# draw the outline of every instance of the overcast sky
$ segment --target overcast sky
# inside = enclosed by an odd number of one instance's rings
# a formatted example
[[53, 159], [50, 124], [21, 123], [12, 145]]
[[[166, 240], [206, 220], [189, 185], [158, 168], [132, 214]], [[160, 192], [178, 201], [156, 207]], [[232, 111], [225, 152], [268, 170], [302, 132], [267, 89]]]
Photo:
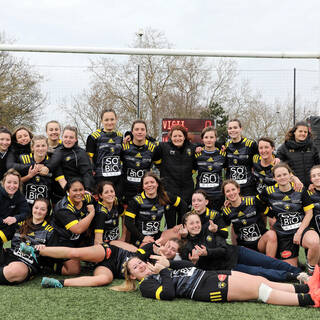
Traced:
[[[116, 1], [110, 0], [10, 0], [0, 0], [0, 31], [4, 31], [8, 38], [15, 39], [15, 44], [36, 45], [87, 46], [116, 47], [124, 48], [131, 44], [138, 29], [149, 27], [163, 31], [175, 48], [184, 49], [266, 51], [320, 51], [320, 0], [226, 0], [221, 1], [203, 0], [173, 0], [169, 1], [135, 0]], [[237, 59], [239, 69], [284, 69], [289, 70], [296, 66], [298, 69], [319, 70], [318, 60], [269, 60]], [[18, 54], [24, 57], [32, 64], [39, 65], [60, 66], [64, 65], [73, 66], [88, 65], [88, 56], [57, 54], [29, 54]], [[56, 90], [63, 96], [67, 86], [74, 93], [72, 82], [79, 81], [86, 87], [88, 79], [79, 77], [76, 73], [67, 77], [64, 71], [58, 68], [46, 68], [39, 68], [53, 82], [48, 85], [49, 96]], [[259, 89], [264, 93], [272, 80], [267, 80], [265, 88], [260, 76]], [[319, 79], [318, 75], [312, 77]]]

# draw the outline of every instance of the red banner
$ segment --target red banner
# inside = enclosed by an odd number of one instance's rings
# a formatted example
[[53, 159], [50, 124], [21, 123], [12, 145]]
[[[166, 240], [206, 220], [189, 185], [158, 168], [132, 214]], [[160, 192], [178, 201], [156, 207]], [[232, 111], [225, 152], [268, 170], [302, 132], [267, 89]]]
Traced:
[[212, 119], [184, 119], [170, 118], [166, 118], [162, 120], [162, 141], [166, 142], [167, 140], [168, 142], [168, 133], [174, 125], [180, 125], [186, 128], [189, 137], [192, 142], [201, 142], [201, 131], [206, 127], [210, 126], [214, 126], [214, 120]]

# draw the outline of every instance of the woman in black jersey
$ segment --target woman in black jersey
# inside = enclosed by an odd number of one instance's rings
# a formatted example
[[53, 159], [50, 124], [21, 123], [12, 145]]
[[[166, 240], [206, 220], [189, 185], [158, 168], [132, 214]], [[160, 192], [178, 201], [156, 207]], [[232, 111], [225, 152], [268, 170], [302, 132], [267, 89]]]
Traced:
[[0, 250], [3, 244], [4, 243], [12, 239], [12, 237], [17, 227], [20, 222], [25, 220], [30, 211], [30, 208], [25, 198], [21, 192], [21, 176], [17, 171], [13, 169], [9, 169], [4, 175], [0, 187]]
[[[275, 145], [273, 140], [267, 137], [261, 137], [258, 141], [258, 145], [259, 155], [255, 155], [253, 158], [253, 172], [255, 177], [256, 183], [256, 188], [257, 194], [261, 194], [262, 190], [268, 186], [272, 186], [276, 183], [273, 177], [272, 168], [281, 161], [274, 156]], [[295, 190], [301, 190], [303, 187], [303, 185], [297, 176], [291, 175], [291, 181], [294, 182], [294, 186]]]
[[[120, 159], [120, 154], [122, 146], [123, 138], [122, 134], [117, 130], [116, 132], [117, 116], [114, 110], [110, 109], [104, 109], [101, 113], [101, 121], [103, 128], [95, 131], [88, 136], [86, 144], [86, 150], [93, 164], [94, 176], [96, 185], [101, 181], [106, 181], [104, 180], [112, 181], [115, 186], [119, 185], [120, 178], [122, 171], [122, 167]], [[117, 194], [120, 192], [117, 189]]]
[[195, 263], [198, 268], [205, 270], [234, 270], [255, 275], [259, 275], [273, 281], [290, 281], [300, 279], [300, 277], [308, 278], [306, 274], [301, 272], [299, 268], [294, 267], [289, 264], [277, 259], [272, 258], [260, 253], [242, 246], [236, 246], [228, 245], [225, 239], [218, 231], [217, 227], [212, 220], [202, 225], [198, 215], [192, 211], [185, 214], [183, 218], [183, 224], [187, 231], [187, 236], [185, 240], [180, 241], [179, 252], [182, 259], [188, 259]]
[[48, 150], [48, 142], [46, 137], [42, 135], [34, 136], [31, 142], [31, 147], [32, 153], [23, 155], [20, 155], [19, 160], [20, 163], [25, 165], [24, 169], [19, 170], [22, 176], [23, 188], [23, 192], [28, 203], [31, 204], [38, 198], [44, 198], [51, 201], [52, 189], [53, 178], [47, 166], [49, 161], [49, 158], [47, 154]]
[[32, 214], [24, 221], [23, 221], [21, 226], [15, 233], [11, 242], [11, 248], [3, 249], [3, 250], [0, 256], [0, 284], [7, 285], [11, 285], [20, 283], [26, 280], [40, 272], [42, 266], [43, 260], [41, 257], [21, 252], [20, 245], [23, 242], [34, 245], [41, 244], [49, 245], [49, 246], [54, 244], [54, 229], [46, 220], [48, 209], [48, 201], [44, 199], [37, 199], [34, 203], [32, 209]]
[[120, 232], [119, 223], [120, 215], [122, 218], [122, 223], [124, 219], [123, 213], [124, 214], [122, 206], [120, 206], [116, 197], [115, 190], [113, 183], [109, 181], [103, 181], [99, 183], [97, 191], [98, 192], [99, 200], [95, 207], [94, 232], [95, 234], [94, 243], [97, 244], [112, 240], [120, 240], [125, 241], [125, 237], [126, 229], [123, 222], [122, 225], [122, 234], [120, 239]]
[[[314, 205], [313, 212], [313, 217], [310, 223], [310, 227], [314, 228], [314, 229], [320, 236], [320, 165], [316, 165], [310, 170], [311, 181], [314, 186], [314, 190], [312, 191], [308, 191], [309, 194]], [[320, 262], [319, 260], [318, 265]]]
[[161, 219], [165, 216], [167, 228], [169, 229], [175, 227], [175, 214], [172, 209], [177, 210], [181, 216], [187, 211], [187, 204], [178, 196], [170, 194], [165, 191], [161, 181], [158, 176], [151, 172], [147, 172], [141, 181], [143, 192], [136, 196], [131, 200], [125, 213], [125, 224], [128, 230], [131, 234], [131, 243], [139, 247], [143, 244], [153, 242], [161, 237], [162, 234], [160, 230]]
[[24, 166], [20, 164], [19, 163], [19, 156], [23, 154], [29, 154], [31, 151], [30, 144], [33, 137], [33, 135], [29, 129], [24, 126], [20, 126], [13, 132], [12, 137], [12, 144], [8, 155], [6, 164], [7, 168], [8, 169], [12, 168], [18, 171]]
[[298, 262], [299, 247], [300, 245], [308, 250], [307, 259], [307, 264], [308, 272], [312, 273], [315, 265], [318, 263], [320, 254], [319, 237], [315, 231], [308, 227], [312, 219], [314, 206], [308, 192], [304, 189], [300, 191], [295, 191], [290, 181], [291, 171], [290, 167], [285, 163], [279, 163], [273, 167], [274, 178], [277, 183], [273, 186], [266, 188], [260, 196], [262, 202], [268, 206], [267, 215], [274, 219], [273, 229], [276, 231], [278, 240], [278, 257], [296, 266]]
[[128, 204], [130, 199], [141, 191], [140, 189], [142, 178], [146, 172], [150, 170], [155, 160], [155, 155], [156, 145], [146, 138], [147, 132], [147, 126], [145, 121], [141, 120], [135, 120], [132, 125], [131, 130], [133, 138], [130, 142], [123, 143], [121, 153], [121, 159], [123, 163], [123, 172], [121, 182], [121, 193], [125, 204]]
[[[194, 183], [192, 175], [196, 167], [195, 154], [195, 146], [189, 141], [187, 129], [180, 125], [173, 125], [169, 133], [169, 142], [160, 142], [157, 151], [157, 159], [160, 158], [160, 176], [163, 180], [164, 186], [167, 191], [180, 197], [190, 206], [192, 193], [194, 190]], [[181, 223], [182, 216], [178, 216], [177, 223]]]
[[5, 127], [0, 127], [0, 180], [2, 180], [4, 173], [7, 171], [6, 162], [9, 151], [9, 148], [11, 144], [11, 132]]
[[241, 194], [244, 196], [251, 195], [251, 196], [256, 194], [255, 185], [255, 181], [252, 170], [253, 164], [253, 156], [258, 153], [258, 147], [256, 142], [247, 138], [242, 137], [242, 129], [241, 122], [237, 119], [233, 119], [228, 122], [228, 133], [230, 140], [225, 144], [226, 149], [225, 149], [227, 160], [227, 171], [226, 173], [227, 179], [231, 179], [236, 181], [240, 185], [241, 189]]
[[196, 159], [197, 179], [196, 188], [204, 190], [208, 196], [209, 202], [208, 207], [219, 211], [223, 205], [224, 201], [223, 195], [221, 191], [222, 179], [222, 173], [226, 165], [226, 155], [223, 151], [218, 149], [215, 145], [217, 138], [216, 131], [214, 127], [210, 126], [203, 129], [201, 135], [204, 145], [203, 150], [195, 155]]
[[277, 249], [277, 240], [276, 233], [272, 230], [267, 230], [266, 225], [265, 218], [263, 213], [265, 208], [256, 197], [241, 197], [239, 184], [233, 180], [225, 180], [222, 185], [222, 190], [230, 205], [224, 208], [222, 212], [224, 220], [227, 225], [232, 225], [232, 229], [234, 233], [235, 237], [232, 237], [232, 243], [250, 248], [257, 251], [262, 252], [271, 257], [275, 257]]
[[[274, 282], [269, 281], [262, 277], [254, 276], [235, 271], [218, 273], [211, 271], [205, 271], [195, 268], [191, 262], [185, 261], [170, 261], [163, 257], [155, 256], [150, 256], [158, 261], [153, 265], [145, 262], [136, 257], [129, 259], [125, 266], [126, 282], [121, 286], [112, 288], [118, 291], [131, 291], [135, 289], [135, 280], [141, 281], [139, 288], [143, 297], [153, 298], [160, 300], [172, 300], [177, 297], [209, 302], [222, 302], [237, 301], [260, 300], [266, 303], [278, 305], [282, 305], [305, 306], [310, 305], [316, 307], [320, 307], [320, 290], [318, 286], [318, 272], [308, 284], [300, 285], [287, 284]], [[174, 270], [168, 270], [169, 267]]]
[[93, 191], [94, 181], [92, 173], [92, 169], [91, 164], [89, 157], [83, 149], [78, 146], [78, 139], [77, 128], [70, 126], [66, 126], [63, 131], [62, 140], [62, 145], [56, 148], [49, 162], [48, 166], [51, 172], [52, 172], [57, 176], [56, 180], [58, 180], [62, 188], [64, 188], [67, 182], [73, 178], [81, 178], [84, 182], [85, 190], [89, 191]]

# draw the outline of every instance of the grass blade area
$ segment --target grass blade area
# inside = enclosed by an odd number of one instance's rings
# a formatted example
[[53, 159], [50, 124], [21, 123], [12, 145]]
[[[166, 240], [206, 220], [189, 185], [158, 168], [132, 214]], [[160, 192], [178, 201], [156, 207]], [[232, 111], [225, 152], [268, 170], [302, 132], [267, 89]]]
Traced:
[[[115, 319], [196, 319], [280, 319], [319, 319], [319, 310], [314, 308], [272, 306], [257, 302], [239, 303], [205, 303], [182, 299], [177, 299], [173, 301], [161, 301], [142, 298], [138, 292], [131, 293], [115, 292], [106, 287], [92, 288], [78, 288], [44, 289], [40, 288], [40, 277], [20, 285], [14, 286], [0, 286], [0, 294], [1, 298], [0, 313], [3, 319], [9, 320], [14, 319], [32, 320], [37, 319], [106, 319], [110, 320]], [[122, 281], [118, 280], [113, 282], [118, 284]]]

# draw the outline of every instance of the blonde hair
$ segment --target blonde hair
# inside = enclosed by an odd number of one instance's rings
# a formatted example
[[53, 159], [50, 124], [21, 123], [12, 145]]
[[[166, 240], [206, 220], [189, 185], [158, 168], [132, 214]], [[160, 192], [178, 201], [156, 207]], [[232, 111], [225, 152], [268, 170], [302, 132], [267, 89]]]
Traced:
[[116, 291], [125, 292], [131, 292], [136, 290], [136, 280], [130, 278], [130, 272], [128, 267], [128, 263], [130, 262], [132, 258], [136, 258], [136, 256], [134, 256], [130, 258], [123, 264], [122, 274], [123, 272], [125, 280], [124, 281], [121, 285], [117, 286], [113, 286], [109, 289]]

